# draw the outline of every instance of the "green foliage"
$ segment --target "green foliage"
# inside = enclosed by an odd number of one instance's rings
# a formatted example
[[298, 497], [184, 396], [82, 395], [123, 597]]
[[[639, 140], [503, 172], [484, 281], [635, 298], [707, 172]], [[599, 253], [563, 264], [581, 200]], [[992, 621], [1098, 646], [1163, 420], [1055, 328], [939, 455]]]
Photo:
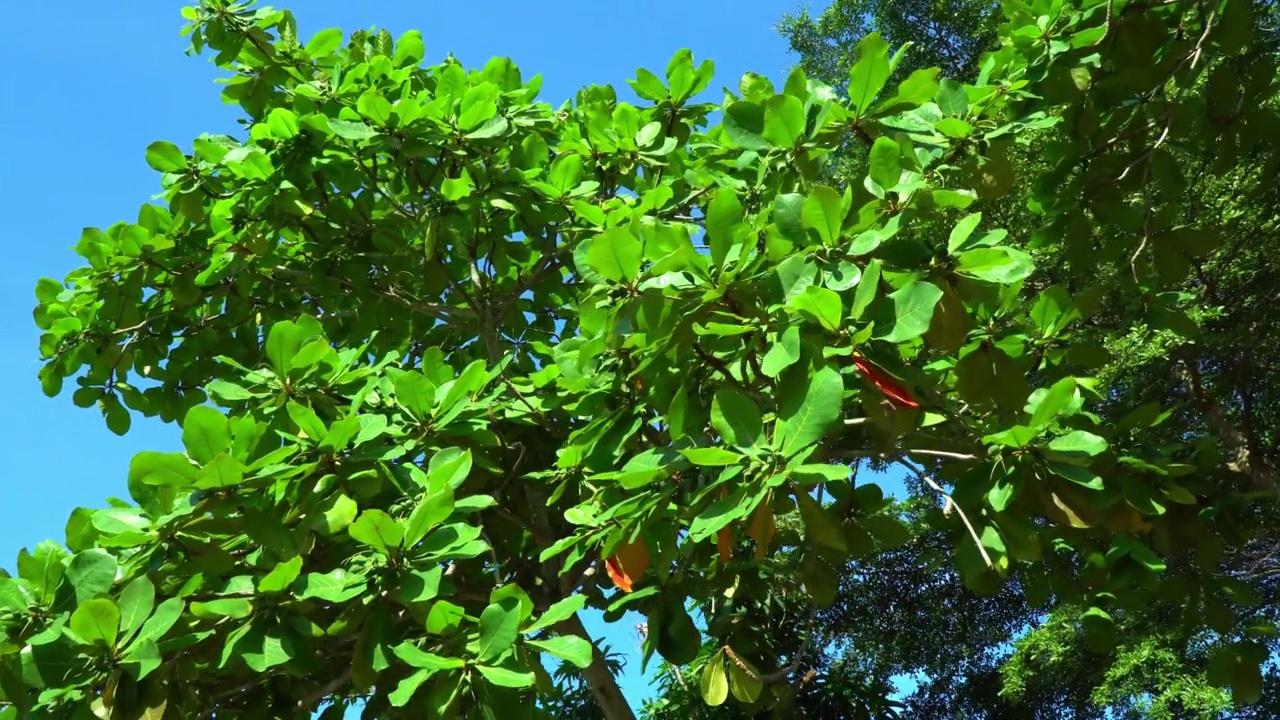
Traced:
[[[424, 68], [421, 36], [326, 30], [301, 44], [289, 12], [212, 0], [185, 11], [193, 47], [233, 74], [222, 96], [246, 113], [246, 137], [200, 136], [187, 154], [168, 142], [147, 148], [167, 204], [143, 206], [136, 222], [86, 230], [76, 248], [88, 265], [37, 288], [43, 387], [52, 397], [73, 377], [77, 405], [98, 404], [112, 430], [127, 431], [131, 412], [183, 425], [184, 454], [141, 453], [129, 467], [130, 502], [73, 516], [65, 549], [49, 542], [19, 556], [19, 578], [0, 578], [0, 698], [15, 714], [256, 717], [365, 704], [365, 717], [538, 716], [558, 696], [540, 661], [547, 654], [582, 668], [606, 718], [632, 717], [575, 614], [584, 606], [648, 616], [645, 658], [698, 667], [706, 700], [762, 711], [798, 701], [791, 681], [805, 650], [752, 639], [780, 596], [763, 588], [773, 550], [789, 561], [786, 595], [817, 608], [837, 603], [846, 561], [907, 543], [912, 535], [872, 483], [853, 484], [850, 466], [868, 458], [909, 468], [921, 492], [944, 500], [925, 515], [966, 587], [995, 593], [1009, 576], [1036, 593], [1083, 604], [1089, 627], [1104, 627], [1158, 585], [1167, 597], [1233, 595], [1236, 587], [1165, 560], [1219, 539], [1208, 519], [1224, 508], [1204, 483], [1216, 466], [1206, 447], [1163, 442], [1158, 418], [1119, 427], [1097, 412], [1111, 396], [1080, 356], [1098, 345], [1086, 324], [1098, 308], [1089, 285], [1037, 285], [1048, 266], [968, 206], [1025, 192], [1051, 238], [1065, 235], [1084, 209], [1103, 247], [1114, 312], [1140, 306], [1157, 329], [1190, 341], [1197, 330], [1166, 274], [1147, 271], [1146, 258], [1196, 252], [1196, 227], [1164, 213], [1152, 169], [1164, 146], [1254, 135], [1271, 121], [1268, 78], [1233, 75], [1229, 56], [1249, 46], [1238, 12], [1194, 14], [1195, 3], [1004, 2], [1003, 43], [969, 85], [928, 70], [893, 79], [905, 56], [876, 34], [862, 40], [842, 94], [795, 71], [779, 91], [752, 74], [719, 107], [692, 101], [712, 81], [713, 65], [678, 52], [662, 76], [641, 70], [630, 84], [649, 105], [620, 103], [611, 87], [588, 87], [558, 111], [535, 100], [540, 85], [503, 58], [468, 72], [452, 59]], [[1243, 702], [1257, 697], [1259, 646], [1244, 640], [1217, 649], [1213, 678]], [[832, 184], [829, 157], [850, 143], [862, 143], [868, 160], [842, 189]], [[1037, 142], [1047, 174], [1019, 177], [1009, 159], [1010, 141]], [[740, 595], [738, 619], [728, 623], [715, 603]], [[832, 661], [830, 675], [864, 678], [861, 667]], [[705, 630], [692, 620], [688, 602], [709, 607]], [[829, 694], [817, 707], [848, 707], [851, 698]]]

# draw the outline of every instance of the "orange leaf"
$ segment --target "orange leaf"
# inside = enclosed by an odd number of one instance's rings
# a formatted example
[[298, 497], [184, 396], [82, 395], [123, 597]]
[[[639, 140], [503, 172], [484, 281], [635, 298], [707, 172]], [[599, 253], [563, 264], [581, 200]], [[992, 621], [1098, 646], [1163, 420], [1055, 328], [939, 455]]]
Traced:
[[732, 558], [734, 538], [731, 527], [723, 527], [717, 533], [717, 546], [719, 553], [719, 559], [721, 564], [727, 564]]
[[911, 409], [919, 407], [919, 403], [911, 396], [910, 392], [904, 384], [860, 355], [855, 353], [853, 357], [853, 361], [858, 370], [878, 389], [884, 394], [892, 404], [900, 408]]
[[649, 550], [641, 537], [633, 541], [620, 546], [612, 557], [608, 558], [605, 564], [606, 570], [616, 587], [627, 593], [632, 592], [633, 582], [647, 571], [650, 564]]
[[632, 592], [632, 579], [625, 572], [619, 559], [615, 556], [610, 558], [606, 561], [606, 570], [616, 587], [624, 592], [628, 593]]
[[767, 553], [776, 528], [775, 517], [770, 503], [768, 499], [757, 508], [752, 517], [748, 531], [748, 536], [756, 543], [755, 558], [758, 562], [763, 560]]

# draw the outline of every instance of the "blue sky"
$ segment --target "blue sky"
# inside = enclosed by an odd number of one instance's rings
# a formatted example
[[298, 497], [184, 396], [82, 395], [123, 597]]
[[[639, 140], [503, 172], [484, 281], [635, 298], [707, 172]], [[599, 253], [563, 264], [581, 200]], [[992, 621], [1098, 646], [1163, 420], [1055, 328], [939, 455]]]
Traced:
[[[0, 506], [8, 510], [0, 532], [0, 566], [12, 569], [17, 551], [49, 537], [61, 541], [66, 518], [75, 507], [102, 507], [107, 496], [127, 497], [125, 482], [129, 459], [140, 450], [181, 450], [176, 427], [137, 419], [126, 438], [110, 434], [95, 410], [77, 409], [66, 396], [44, 398], [36, 378], [38, 332], [31, 319], [34, 285], [39, 277], [61, 278], [81, 263], [71, 250], [84, 226], [101, 227], [136, 217], [137, 208], [159, 190], [159, 177], [144, 162], [144, 147], [161, 138], [186, 147], [200, 132], [238, 133], [235, 109], [221, 104], [215, 70], [205, 57], [185, 57], [186, 40], [179, 36], [181, 2], [134, 0], [126, 3], [20, 3], [7, 8], [0, 41], [9, 67], [27, 69], [6, 74], [10, 111], [0, 118], [6, 145], [0, 165], [0, 238], [9, 251], [0, 268], [0, 367], [10, 403], [0, 422], [10, 454], [10, 474], [0, 486]], [[633, 97], [625, 82], [639, 66], [660, 72], [674, 52], [685, 47], [716, 62], [717, 75], [706, 96], [715, 100], [748, 69], [781, 81], [795, 60], [772, 28], [783, 13], [798, 6], [790, 0], [659, 0], [604, 2], [593, 0], [455, 2], [391, 0], [363, 3], [346, 0], [310, 0], [277, 4], [294, 10], [304, 39], [320, 29], [386, 27], [395, 35], [412, 28], [424, 32], [430, 62], [451, 52], [469, 66], [478, 66], [494, 55], [512, 56], [527, 76], [544, 74], [543, 99], [558, 105], [583, 84], [613, 84], [623, 97]], [[624, 651], [638, 645], [630, 622], [604, 629], [604, 639]], [[635, 661], [622, 683], [633, 703], [645, 694]]]

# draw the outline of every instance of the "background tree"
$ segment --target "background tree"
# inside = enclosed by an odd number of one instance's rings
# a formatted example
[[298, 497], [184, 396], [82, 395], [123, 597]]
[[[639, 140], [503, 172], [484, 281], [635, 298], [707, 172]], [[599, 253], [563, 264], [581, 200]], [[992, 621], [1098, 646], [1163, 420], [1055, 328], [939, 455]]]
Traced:
[[784, 15], [777, 28], [789, 42], [792, 50], [800, 56], [800, 64], [809, 75], [837, 87], [844, 85], [856, 58], [856, 49], [863, 38], [874, 32], [895, 48], [911, 45], [912, 49], [895, 71], [901, 80], [917, 70], [939, 68], [944, 76], [957, 79], [975, 78], [982, 55], [999, 47], [998, 29], [1002, 16], [999, 4], [977, 0], [835, 0], [815, 16], [807, 7]]
[[[1140, 316], [1172, 340], [1195, 335], [1172, 276], [1148, 272], [1147, 258], [1198, 256], [1197, 246], [1150, 239], [1175, 230], [1177, 199], [1161, 193], [1148, 170], [1162, 149], [1238, 131], [1236, 116], [1269, 118], [1270, 84], [1213, 79], [1250, 45], [1243, 3], [1005, 3], [1004, 43], [968, 85], [923, 69], [890, 84], [897, 58], [878, 34], [863, 40], [843, 96], [797, 71], [781, 87], [749, 74], [720, 109], [689, 101], [711, 82], [712, 66], [678, 52], [662, 77], [642, 70], [631, 84], [648, 106], [620, 103], [610, 87], [589, 87], [558, 111], [534, 101], [538, 86], [501, 58], [470, 72], [451, 60], [425, 68], [420, 36], [324, 31], [301, 43], [289, 12], [213, 0], [187, 10], [193, 44], [234, 74], [223, 95], [245, 111], [245, 138], [198, 137], [190, 154], [165, 141], [147, 148], [168, 204], [143, 206], [137, 221], [86, 232], [78, 246], [87, 266], [36, 287], [47, 393], [74, 377], [78, 404], [98, 404], [111, 428], [127, 431], [132, 411], [183, 424], [184, 454], [141, 453], [130, 468], [131, 500], [73, 514], [64, 546], [49, 542], [19, 556], [19, 577], [1, 583], [0, 701], [9, 716], [284, 716], [336, 715], [358, 700], [366, 717], [539, 715], [538, 694], [556, 699], [542, 654], [573, 662], [607, 718], [631, 718], [605, 658], [575, 616], [585, 606], [647, 615], [646, 655], [700, 671], [704, 701], [760, 710], [798, 706], [820, 656], [764, 633], [792, 591], [825, 605], [836, 596], [846, 564], [910, 537], [899, 508], [853, 471], [866, 459], [905, 467], [965, 586], [994, 594], [1011, 575], [1026, 598], [1077, 610], [1090, 646], [1102, 647], [1131, 611], [1159, 601], [1229, 611], [1243, 593], [1200, 548], [1246, 548], [1243, 496], [1219, 491], [1215, 449], [1224, 444], [1249, 484], [1267, 477], [1229, 436], [1164, 444], [1160, 405], [1123, 424], [1095, 412], [1112, 394], [1088, 354], [1099, 343], [1086, 321], [1100, 311]], [[1104, 288], [1038, 284], [1033, 257], [972, 207], [1007, 195], [1023, 181], [1045, 228], [1060, 228], [1086, 209], [1102, 248]], [[1256, 701], [1265, 645], [1211, 624], [1210, 679]], [[833, 188], [825, 160], [850, 141], [868, 148], [860, 185]], [[1018, 180], [1005, 145], [1038, 142], [1047, 174]], [[821, 682], [847, 675], [881, 683], [862, 666], [834, 659]], [[1174, 128], [1170, 103], [1195, 109], [1212, 109]], [[709, 646], [689, 613], [704, 608]]]

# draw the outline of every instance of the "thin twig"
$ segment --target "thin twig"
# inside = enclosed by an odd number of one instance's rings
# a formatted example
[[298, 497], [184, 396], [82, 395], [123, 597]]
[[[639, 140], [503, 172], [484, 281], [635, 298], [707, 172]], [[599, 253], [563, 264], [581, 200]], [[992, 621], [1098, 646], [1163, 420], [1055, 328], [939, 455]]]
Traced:
[[904, 452], [911, 454], [927, 455], [954, 459], [961, 460], [976, 460], [977, 456], [969, 454], [956, 453], [947, 451], [924, 449], [909, 449]]
[[976, 530], [963, 510], [946, 490], [925, 473], [923, 469], [917, 467], [905, 458], [899, 457], [897, 462], [910, 470], [923, 482], [943, 497], [945, 501], [944, 508], [953, 509], [957, 512], [972, 538], [975, 542], [982, 558], [988, 567], [995, 568], [996, 566], [986, 550]]
[[352, 667], [347, 667], [335, 678], [315, 690], [299, 700], [297, 704], [300, 710], [307, 710], [317, 703], [324, 699], [350, 680], [352, 673]]

